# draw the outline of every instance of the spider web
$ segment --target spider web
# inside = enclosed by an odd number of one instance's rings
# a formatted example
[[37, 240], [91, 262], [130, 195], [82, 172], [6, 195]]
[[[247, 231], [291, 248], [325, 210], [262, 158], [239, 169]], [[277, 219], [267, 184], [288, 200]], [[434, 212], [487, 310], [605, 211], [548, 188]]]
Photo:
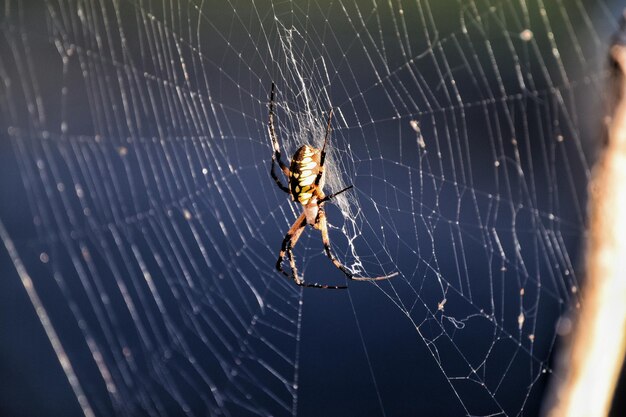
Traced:
[[[561, 316], [579, 303], [579, 250], [585, 225], [585, 191], [597, 135], [595, 113], [605, 78], [604, 63], [607, 36], [615, 26], [616, 7], [605, 1], [411, 1], [367, 2], [147, 0], [48, 0], [39, 3], [8, 0], [4, 2], [0, 61], [3, 201], [0, 212], [0, 236], [13, 269], [10, 276], [22, 284], [69, 383], [67, 388], [84, 415], [536, 415], [550, 371]], [[267, 130], [269, 86], [276, 82], [277, 131], [286, 160], [303, 143], [321, 146], [328, 109], [334, 107], [326, 192], [356, 185], [328, 205], [331, 241], [338, 258], [355, 273], [372, 276], [399, 272], [389, 282], [349, 283], [348, 291], [301, 289], [274, 270], [282, 238], [301, 210], [269, 178], [271, 146]], [[295, 249], [299, 270], [307, 280], [338, 285], [345, 279], [324, 255], [318, 231], [306, 231]]]

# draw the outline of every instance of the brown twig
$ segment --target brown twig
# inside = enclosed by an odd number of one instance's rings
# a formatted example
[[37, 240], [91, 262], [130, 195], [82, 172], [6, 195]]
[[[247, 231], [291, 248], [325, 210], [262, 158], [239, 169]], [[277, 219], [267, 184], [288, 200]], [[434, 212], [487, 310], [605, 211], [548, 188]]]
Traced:
[[623, 362], [626, 344], [626, 27], [626, 16], [610, 50], [610, 59], [612, 74], [610, 109], [606, 118], [607, 138], [606, 146], [595, 168], [589, 188], [590, 202], [590, 218], [586, 265], [586, 280], [583, 292], [583, 304], [569, 345], [560, 357], [545, 415], [549, 417], [608, 416], [613, 395]]

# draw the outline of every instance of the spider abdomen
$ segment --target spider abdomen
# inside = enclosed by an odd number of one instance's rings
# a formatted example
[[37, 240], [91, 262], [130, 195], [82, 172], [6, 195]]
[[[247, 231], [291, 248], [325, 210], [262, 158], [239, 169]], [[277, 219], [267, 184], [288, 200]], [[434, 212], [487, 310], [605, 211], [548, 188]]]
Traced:
[[308, 145], [304, 145], [297, 150], [292, 159], [290, 169], [289, 187], [293, 200], [299, 202], [304, 205], [308, 204], [315, 194], [315, 180], [319, 172], [319, 165], [320, 159], [319, 150]]

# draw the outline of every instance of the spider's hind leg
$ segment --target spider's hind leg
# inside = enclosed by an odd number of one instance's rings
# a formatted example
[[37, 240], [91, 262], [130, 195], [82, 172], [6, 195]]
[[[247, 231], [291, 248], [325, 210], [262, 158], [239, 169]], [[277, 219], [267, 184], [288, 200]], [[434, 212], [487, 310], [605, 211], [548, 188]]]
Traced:
[[273, 179], [281, 190], [289, 194], [290, 194], [290, 191], [288, 187], [282, 184], [282, 183], [276, 174], [274, 169], [275, 165], [275, 159], [273, 156], [272, 161], [272, 163], [270, 171], [270, 174]]
[[324, 140], [322, 148], [320, 152], [320, 160], [318, 168], [318, 174], [317, 174], [314, 182], [315, 186], [318, 186], [324, 173], [325, 167], [326, 147], [331, 131], [331, 124], [333, 113], [332, 106], [329, 112], [327, 122], [327, 126]]
[[271, 167], [272, 176], [274, 177], [273, 171], [275, 163], [278, 162], [280, 168], [285, 176], [289, 177], [290, 172], [288, 167], [282, 162], [280, 148], [278, 140], [276, 133], [274, 122], [274, 103], [275, 89], [275, 85], [272, 81], [269, 105], [269, 109], [268, 126], [270, 136], [272, 143], [274, 153], [272, 159], [272, 169]]

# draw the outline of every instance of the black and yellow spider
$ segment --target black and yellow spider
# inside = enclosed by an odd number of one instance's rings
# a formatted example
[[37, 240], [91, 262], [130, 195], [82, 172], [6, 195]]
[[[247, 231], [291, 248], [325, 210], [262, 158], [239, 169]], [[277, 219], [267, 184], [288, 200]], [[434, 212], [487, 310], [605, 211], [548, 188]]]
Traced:
[[[289, 168], [282, 162], [279, 144], [276, 136], [274, 124], [274, 102], [275, 86], [272, 82], [269, 106], [269, 132], [274, 150], [270, 174], [280, 189], [289, 194], [293, 201], [297, 201], [304, 206], [304, 210], [290, 228], [283, 240], [276, 268], [286, 276], [292, 278], [298, 286], [328, 289], [345, 289], [347, 286], [335, 286], [312, 283], [305, 283], [298, 275], [292, 250], [307, 224], [321, 231], [325, 253], [335, 266], [343, 272], [349, 279], [359, 281], [375, 281], [388, 279], [395, 276], [397, 272], [390, 275], [372, 278], [354, 276], [352, 272], [338, 261], [331, 250], [326, 217], [323, 205], [332, 198], [352, 188], [352, 185], [327, 196], [323, 193], [324, 177], [325, 149], [331, 131], [332, 107], [329, 111], [324, 142], [321, 150], [308, 145], [301, 146], [294, 154]], [[283, 185], [275, 172], [276, 160], [288, 181], [288, 186]], [[286, 254], [289, 260], [291, 269], [291, 277], [281, 268]]]

